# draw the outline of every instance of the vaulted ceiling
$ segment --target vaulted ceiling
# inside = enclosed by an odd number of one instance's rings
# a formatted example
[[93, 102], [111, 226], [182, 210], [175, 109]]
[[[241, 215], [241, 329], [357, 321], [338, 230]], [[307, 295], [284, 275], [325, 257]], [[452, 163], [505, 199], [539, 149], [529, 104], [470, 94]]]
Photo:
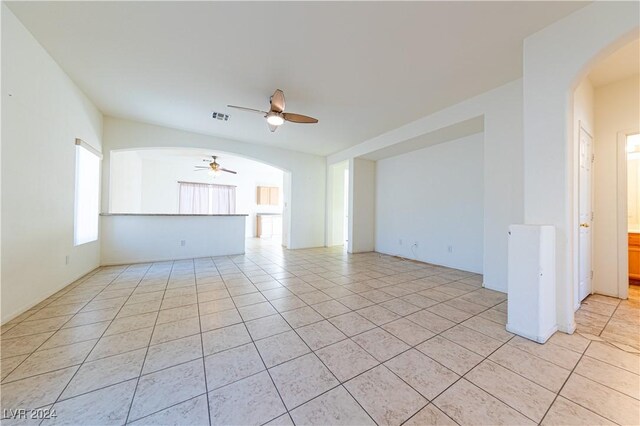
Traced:
[[[11, 10], [104, 114], [227, 138], [325, 155], [338, 151], [522, 76], [522, 39], [587, 4], [582, 2], [197, 2], [7, 2]], [[229, 109], [227, 103], [267, 110], [270, 95], [277, 88], [283, 89], [287, 99], [287, 110], [319, 118], [319, 125], [286, 124], [272, 134], [261, 116]], [[213, 110], [232, 115], [227, 123], [211, 119]]]

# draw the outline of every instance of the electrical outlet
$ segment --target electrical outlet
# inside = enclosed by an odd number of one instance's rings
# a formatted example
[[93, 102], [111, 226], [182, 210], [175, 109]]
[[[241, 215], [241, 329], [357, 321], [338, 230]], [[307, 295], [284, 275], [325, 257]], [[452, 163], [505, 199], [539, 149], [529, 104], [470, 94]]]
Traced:
[[186, 246], [186, 240], [182, 240], [181, 239], [180, 244], [182, 247]]
[[453, 253], [453, 246], [449, 245], [447, 249], [448, 251], [448, 253]]
[[65, 258], [65, 265], [69, 265], [69, 260], [70, 262], [69, 255], [66, 255]]

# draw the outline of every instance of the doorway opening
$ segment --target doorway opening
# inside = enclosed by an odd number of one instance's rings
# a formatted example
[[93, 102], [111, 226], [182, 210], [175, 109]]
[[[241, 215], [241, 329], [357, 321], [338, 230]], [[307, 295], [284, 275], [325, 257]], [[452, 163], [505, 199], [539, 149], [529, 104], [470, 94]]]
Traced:
[[[290, 173], [270, 165], [240, 156], [211, 149], [189, 148], [159, 148], [149, 148], [112, 151], [110, 157], [109, 213], [173, 215], [246, 214], [245, 238], [260, 238], [288, 248], [290, 236]], [[221, 170], [209, 169], [214, 154]]]
[[640, 40], [635, 39], [595, 64], [573, 92], [573, 138], [574, 187], [573, 218], [575, 226], [572, 237], [572, 245], [576, 247], [574, 261], [574, 285], [573, 292], [574, 310], [578, 309], [585, 298], [591, 294], [616, 298], [627, 299], [629, 292], [629, 281], [640, 280], [640, 138], [640, 101], [637, 94], [640, 89]]
[[625, 135], [625, 144], [627, 179], [627, 224], [628, 246], [628, 279], [629, 287], [628, 292], [631, 293], [640, 289], [640, 134]]
[[593, 137], [580, 122], [579, 133], [579, 226], [579, 274], [578, 291], [579, 303], [593, 292], [592, 279], [593, 279], [592, 264], [592, 231], [591, 233], [593, 218], [593, 166], [594, 159], [593, 150]]
[[327, 228], [328, 232], [327, 239], [327, 246], [341, 246], [346, 247], [348, 242], [349, 226], [349, 162], [345, 161], [330, 166], [328, 176], [328, 215]]

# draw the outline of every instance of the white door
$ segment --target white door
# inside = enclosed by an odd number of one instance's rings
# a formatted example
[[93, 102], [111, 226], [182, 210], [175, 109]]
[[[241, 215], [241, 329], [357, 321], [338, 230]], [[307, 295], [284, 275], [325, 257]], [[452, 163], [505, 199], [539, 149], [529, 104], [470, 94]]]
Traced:
[[579, 135], [579, 160], [580, 164], [579, 175], [579, 289], [578, 293], [580, 302], [592, 292], [592, 222], [592, 176], [593, 154], [593, 138], [580, 126]]

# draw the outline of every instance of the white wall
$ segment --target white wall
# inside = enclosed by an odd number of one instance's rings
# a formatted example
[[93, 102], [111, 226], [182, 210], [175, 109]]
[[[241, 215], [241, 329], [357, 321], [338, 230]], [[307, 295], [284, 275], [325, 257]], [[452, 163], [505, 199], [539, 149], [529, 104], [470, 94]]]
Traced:
[[594, 271], [594, 290], [599, 293], [612, 296], [618, 296], [618, 282], [615, 278], [618, 274], [618, 256], [625, 256], [627, 253], [618, 253], [618, 212], [616, 207], [618, 203], [618, 163], [617, 140], [619, 132], [638, 132], [640, 128], [640, 102], [639, 97], [640, 89], [639, 76], [637, 75], [626, 79], [596, 88], [595, 93], [595, 133], [594, 152], [595, 156], [594, 173], [594, 255], [593, 259]]
[[403, 142], [480, 116], [484, 117], [484, 200], [483, 260], [484, 287], [507, 292], [507, 234], [509, 224], [523, 222], [523, 168], [522, 145], [522, 80], [517, 80], [413, 122], [341, 152], [328, 157], [327, 164], [333, 164], [349, 158], [365, 155]]
[[375, 247], [375, 205], [376, 163], [375, 161], [358, 158], [354, 158], [349, 161], [349, 204], [348, 217], [349, 227], [348, 242], [347, 246], [350, 253], [357, 253], [374, 251]]
[[104, 232], [101, 242], [102, 250], [102, 264], [107, 265], [157, 261], [241, 254], [245, 252], [245, 224], [246, 216], [169, 216], [105, 215], [101, 217], [101, 226]]
[[589, 79], [585, 77], [575, 90], [573, 99], [574, 101], [574, 140], [576, 145], [579, 144], [579, 125], [582, 125], [585, 130], [593, 137], [595, 128], [594, 123], [594, 98], [595, 94], [594, 89]]
[[323, 157], [293, 151], [229, 140], [115, 118], [105, 117], [103, 140], [104, 145], [103, 176], [103, 206], [108, 206], [110, 150], [148, 148], [174, 148], [178, 147], [201, 148], [214, 151], [221, 154], [233, 154], [258, 161], [287, 171], [291, 173], [290, 204], [284, 208], [290, 210], [290, 223], [289, 248], [319, 247], [325, 245], [325, 201], [326, 163]]
[[[483, 177], [484, 173], [483, 134], [481, 133], [394, 157], [378, 161], [376, 187], [376, 251], [478, 273], [482, 273], [483, 263], [484, 203]], [[416, 241], [418, 246], [412, 247]]]
[[[98, 242], [88, 243], [77, 247], [73, 247], [75, 172], [75, 139], [80, 138], [97, 149], [101, 147], [102, 115], [74, 84], [3, 3], [1, 7], [2, 23], [2, 218], [2, 236], [1, 317], [3, 322], [29, 308], [99, 265], [100, 247]], [[64, 263], [68, 254], [69, 264]]]
[[137, 151], [124, 151], [113, 153], [113, 159], [111, 163], [111, 171], [110, 175], [111, 183], [109, 186], [110, 195], [109, 199], [110, 205], [108, 210], [111, 212], [126, 213], [138, 213], [142, 212], [142, 161]]
[[599, 59], [605, 57], [637, 36], [640, 9], [638, 2], [595, 2], [525, 38], [523, 57], [524, 202], [524, 220], [526, 224], [548, 224], [556, 227], [556, 256], [557, 310], [558, 326], [561, 331], [572, 333], [575, 329], [574, 312], [574, 288], [577, 278], [577, 242], [578, 223], [574, 213], [577, 200], [577, 188], [573, 179], [577, 172], [573, 132], [573, 91], [592, 65]]

